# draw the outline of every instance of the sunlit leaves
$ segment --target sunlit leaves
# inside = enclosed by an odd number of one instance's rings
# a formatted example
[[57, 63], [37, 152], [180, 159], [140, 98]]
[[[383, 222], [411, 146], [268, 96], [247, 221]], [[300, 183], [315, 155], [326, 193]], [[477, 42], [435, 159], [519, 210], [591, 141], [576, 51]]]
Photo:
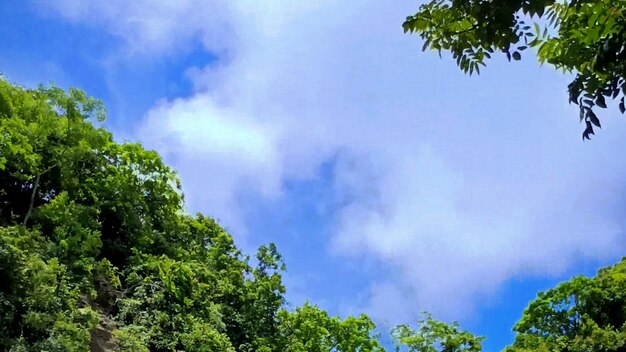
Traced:
[[328, 351], [347, 352], [355, 351], [368, 352], [384, 351], [378, 342], [373, 332], [375, 325], [367, 316], [363, 315], [359, 317], [349, 317], [343, 320], [337, 317], [332, 317], [326, 312], [305, 302], [302, 307], [296, 308], [294, 312], [283, 311], [279, 314], [280, 324], [279, 342], [278, 349], [287, 352], [324, 352]]
[[626, 280], [626, 259], [614, 266], [602, 269], [595, 278], [578, 277], [559, 285], [555, 288], [538, 294], [537, 298], [530, 304], [514, 328], [517, 334], [514, 344], [507, 348], [505, 352], [532, 351], [622, 351], [626, 343]]
[[410, 351], [421, 352], [480, 352], [482, 349], [482, 341], [486, 338], [477, 336], [461, 329], [457, 323], [449, 324], [433, 319], [430, 315], [425, 313], [422, 319], [417, 322], [417, 330], [413, 330], [409, 325], [401, 325], [394, 328], [392, 334], [396, 343], [397, 351], [402, 346], [406, 346]]

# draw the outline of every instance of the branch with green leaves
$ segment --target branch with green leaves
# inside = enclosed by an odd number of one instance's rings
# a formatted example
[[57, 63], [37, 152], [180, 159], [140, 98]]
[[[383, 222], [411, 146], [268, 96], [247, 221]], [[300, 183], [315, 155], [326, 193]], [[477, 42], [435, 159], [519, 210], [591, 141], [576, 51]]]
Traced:
[[421, 6], [416, 14], [408, 17], [403, 24], [404, 31], [418, 34], [424, 41], [423, 50], [434, 49], [441, 55], [442, 51], [450, 52], [458, 65], [466, 74], [480, 73], [480, 66], [486, 66], [486, 62], [496, 52], [501, 52], [510, 60], [521, 60], [523, 52], [530, 48], [534, 49], [539, 62], [549, 64], [562, 71], [577, 74], [568, 87], [570, 102], [580, 107], [580, 121], [586, 123], [582, 139], [589, 139], [594, 133], [594, 127], [602, 127], [595, 108], [607, 108], [607, 99], [615, 99], [621, 113], [625, 113], [626, 77], [626, 2], [610, 0], [575, 0], [565, 1], [543, 0], [514, 0], [497, 2], [486, 0], [434, 0]]

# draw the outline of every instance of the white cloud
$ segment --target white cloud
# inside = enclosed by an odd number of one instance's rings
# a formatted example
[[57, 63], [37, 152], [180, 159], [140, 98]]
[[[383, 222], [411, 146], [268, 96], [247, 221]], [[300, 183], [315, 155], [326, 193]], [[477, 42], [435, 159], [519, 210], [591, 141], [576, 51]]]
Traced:
[[280, 131], [268, 124], [252, 120], [245, 115], [239, 115], [237, 111], [218, 105], [209, 95], [198, 95], [185, 100], [181, 99], [170, 102], [161, 102], [149, 112], [139, 132], [143, 143], [158, 150], [177, 167], [183, 180], [191, 187], [186, 187], [186, 199], [192, 210], [207, 209], [217, 216], [223, 224], [242, 233], [246, 231], [237, 211], [236, 190], [240, 188], [251, 189], [266, 197], [274, 197], [280, 194], [282, 175], [277, 146]]
[[600, 259], [616, 255], [624, 248], [620, 207], [626, 163], [615, 151], [623, 150], [625, 126], [614, 117], [605, 118], [606, 127], [592, 143], [580, 143], [575, 111], [565, 105], [565, 80], [551, 70], [540, 70], [530, 61], [514, 66], [495, 61], [481, 77], [469, 79], [458, 73], [451, 60], [438, 60], [433, 53], [419, 53], [417, 39], [403, 35], [400, 26], [403, 17], [415, 9], [414, 2], [361, 1], [357, 3], [329, 0], [304, 2], [283, 1], [222, 3], [215, 1], [181, 2], [174, 8], [152, 1], [137, 1], [122, 11], [118, 6], [66, 1], [59, 11], [77, 21], [94, 21], [121, 35], [139, 52], [168, 54], [180, 42], [198, 37], [209, 50], [227, 52], [229, 57], [218, 65], [188, 71], [198, 91], [193, 97], [160, 103], [148, 114], [138, 137], [165, 154], [181, 173], [191, 208], [219, 216], [227, 226], [244, 229], [237, 193], [250, 191], [269, 198], [279, 196], [285, 180], [312, 177], [322, 163], [338, 156], [333, 187], [343, 206], [338, 210], [331, 248], [337, 254], [355, 257], [371, 256], [398, 274], [372, 283], [368, 310], [378, 318], [390, 320], [425, 309], [454, 318], [471, 311], [473, 305], [516, 274], [559, 274], [579, 258]]
[[94, 0], [67, 0], [57, 1], [33, 0], [43, 13], [57, 15], [77, 23], [104, 28], [123, 39], [125, 43], [124, 54], [134, 56], [173, 54], [179, 50], [185, 50], [193, 40], [199, 40], [206, 48], [223, 54], [227, 44], [226, 39], [233, 40], [228, 13], [230, 5], [228, 1], [179, 0], [175, 1], [155, 1], [151, 0], [139, 1], [111, 0], [104, 1]]

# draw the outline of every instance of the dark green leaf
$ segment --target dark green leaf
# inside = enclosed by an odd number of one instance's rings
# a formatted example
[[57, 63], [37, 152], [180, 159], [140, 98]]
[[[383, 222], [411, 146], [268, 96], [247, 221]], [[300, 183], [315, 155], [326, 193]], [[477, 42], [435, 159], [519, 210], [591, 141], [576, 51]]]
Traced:
[[601, 127], [600, 121], [599, 120], [595, 114], [592, 110], [588, 110], [587, 116], [589, 117], [590, 122], [594, 125], [598, 127]]
[[599, 94], [596, 98], [595, 104], [600, 107], [603, 108], [607, 108], [604, 96], [600, 95]]

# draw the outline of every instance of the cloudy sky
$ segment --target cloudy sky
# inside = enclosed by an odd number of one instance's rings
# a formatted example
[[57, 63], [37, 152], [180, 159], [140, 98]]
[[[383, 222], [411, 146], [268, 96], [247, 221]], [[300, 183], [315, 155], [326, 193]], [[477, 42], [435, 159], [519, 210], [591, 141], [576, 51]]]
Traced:
[[617, 260], [624, 252], [626, 161], [621, 155], [626, 146], [626, 121], [612, 109], [603, 114], [603, 128], [591, 142], [582, 143], [576, 109], [567, 104], [566, 87], [569, 77], [546, 67], [540, 67], [531, 56], [513, 64], [497, 57], [479, 77], [467, 77], [458, 70], [451, 59], [420, 51], [420, 39], [402, 33], [402, 19], [416, 10], [420, 1], [340, 0], [283, 1], [223, 1], [91, 0], [27, 1], [0, 1], [3, 22], [0, 26], [0, 71], [11, 81], [28, 87], [51, 81], [63, 87], [76, 86], [105, 101], [109, 114], [107, 125], [119, 140], [138, 141], [162, 154], [181, 174], [189, 212], [202, 212], [218, 218], [247, 252], [270, 240], [278, 245], [287, 263], [288, 298], [293, 305], [309, 300], [338, 315], [367, 312], [385, 329], [390, 324], [412, 321], [424, 309], [445, 320], [457, 320], [474, 332], [487, 335], [487, 351], [497, 351], [512, 340], [510, 329], [534, 294], [578, 273], [593, 274], [597, 268]]

